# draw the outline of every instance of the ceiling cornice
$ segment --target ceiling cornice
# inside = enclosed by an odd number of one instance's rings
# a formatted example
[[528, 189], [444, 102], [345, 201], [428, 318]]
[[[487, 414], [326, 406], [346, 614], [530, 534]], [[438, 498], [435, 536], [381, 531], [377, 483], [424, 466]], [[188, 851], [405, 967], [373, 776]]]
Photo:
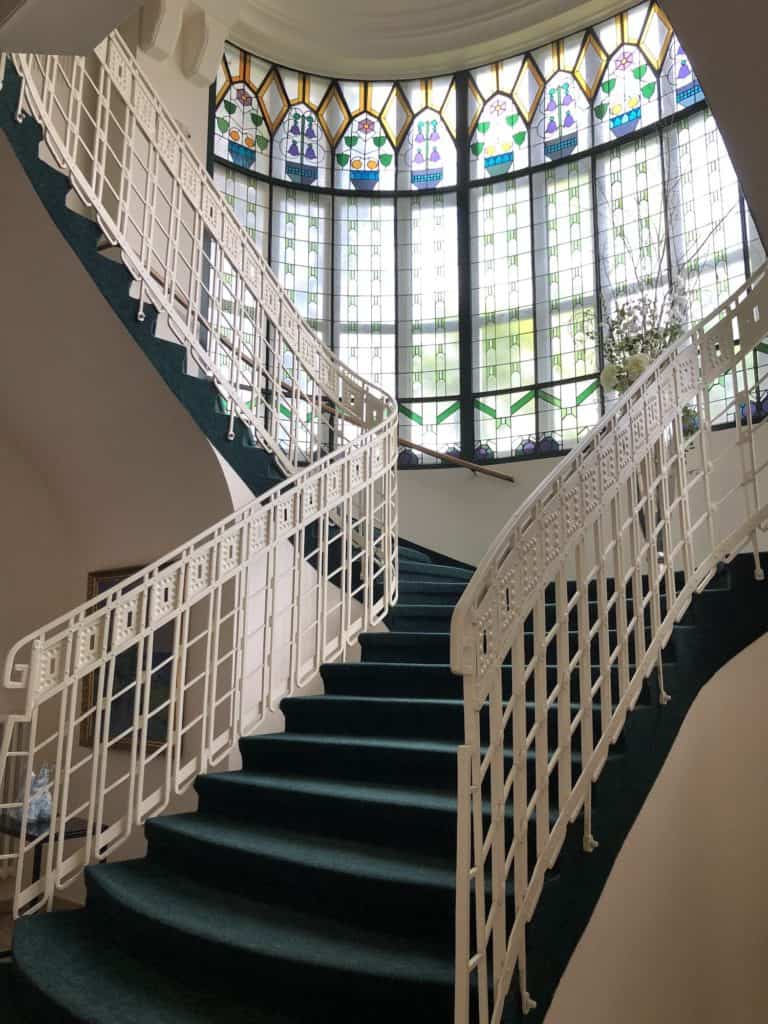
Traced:
[[334, 0], [333, 6], [314, 0], [246, 0], [229, 35], [234, 42], [267, 59], [305, 71], [332, 76], [370, 78], [420, 77], [450, 72], [510, 56], [566, 36], [629, 6], [628, 0], [472, 0], [423, 0], [418, 5], [405, 0], [392, 0], [387, 4], [370, 0]]

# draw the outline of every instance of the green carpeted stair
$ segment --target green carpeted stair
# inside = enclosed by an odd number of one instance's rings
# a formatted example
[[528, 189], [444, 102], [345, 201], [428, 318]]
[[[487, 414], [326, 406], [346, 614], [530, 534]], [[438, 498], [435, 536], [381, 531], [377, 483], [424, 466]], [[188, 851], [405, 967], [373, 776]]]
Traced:
[[[450, 1019], [452, 998], [456, 748], [464, 726], [459, 683], [444, 661], [423, 663], [423, 634], [393, 630], [401, 660], [370, 660], [387, 634], [371, 634], [365, 641], [363, 663], [324, 666], [325, 695], [285, 699], [286, 733], [242, 739], [243, 769], [198, 778], [199, 811], [155, 819], [147, 823], [148, 855], [144, 860], [89, 867], [86, 909], [22, 920], [14, 937], [14, 966], [0, 974], [0, 991], [18, 1020], [120, 1022], [229, 1021], [339, 1022]], [[586, 924], [620, 847], [650, 788], [698, 689], [720, 664], [766, 628], [747, 558], [739, 560], [696, 599], [665, 655], [665, 672], [674, 703], [661, 710], [651, 681], [595, 788], [594, 828], [601, 845], [592, 856], [581, 853], [579, 822], [572, 828], [561, 858], [549, 877], [530, 930], [529, 981], [540, 1007], [527, 1021], [540, 1021], [567, 960]], [[459, 595], [467, 571], [430, 561], [402, 547], [401, 571], [412, 582], [410, 610], [446, 650], [450, 605], [424, 603], [439, 567]], [[408, 599], [390, 614], [390, 626], [408, 620]], [[520, 1013], [513, 993], [505, 1019], [517, 1022]], [[592, 716], [597, 736], [601, 726], [599, 705]], [[549, 719], [550, 737], [557, 731], [554, 712]], [[555, 685], [556, 668], [549, 667], [549, 685]], [[578, 736], [572, 755], [578, 771]]]

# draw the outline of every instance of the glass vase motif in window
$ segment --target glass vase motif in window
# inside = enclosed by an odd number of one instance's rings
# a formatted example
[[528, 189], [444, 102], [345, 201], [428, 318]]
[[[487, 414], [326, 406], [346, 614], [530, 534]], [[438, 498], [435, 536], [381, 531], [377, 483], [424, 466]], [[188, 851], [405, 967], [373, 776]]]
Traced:
[[441, 120], [437, 117], [432, 117], [427, 110], [418, 120], [410, 135], [411, 150], [410, 155], [411, 169], [410, 173], [411, 185], [418, 190], [437, 187], [441, 183], [444, 173], [442, 150], [443, 142]]
[[575, 116], [576, 108], [573, 82], [562, 80], [559, 84], [548, 87], [544, 113], [544, 154], [549, 159], [556, 159], [569, 156], [578, 145], [578, 124]]
[[676, 107], [681, 108], [687, 108], [704, 100], [704, 93], [687, 57], [686, 53], [675, 39], [672, 44], [674, 49], [667, 74], [674, 89]]
[[492, 177], [504, 174], [514, 169], [515, 151], [520, 149], [527, 137], [524, 123], [511, 98], [498, 93], [485, 106], [478, 121], [470, 148], [472, 155], [479, 162], [482, 158], [484, 171], [488, 176]]
[[336, 157], [337, 169], [349, 174], [349, 182], [355, 190], [369, 192], [377, 188], [383, 172], [386, 177], [389, 168], [393, 166], [394, 152], [387, 136], [376, 119], [366, 114], [354, 121], [349, 132], [343, 136], [337, 148]]
[[269, 147], [269, 139], [264, 122], [254, 95], [246, 85], [238, 83], [232, 86], [217, 108], [216, 127], [219, 135], [227, 140], [227, 153], [231, 162], [237, 166], [247, 170], [253, 166], [258, 153], [262, 153]]
[[600, 86], [597, 103], [594, 108], [595, 117], [603, 123], [607, 117], [610, 133], [617, 138], [622, 138], [632, 134], [640, 127], [644, 110], [656, 94], [656, 82], [652, 69], [636, 47], [624, 46], [612, 58], [609, 69]]
[[281, 139], [281, 152], [284, 162], [284, 176], [298, 185], [311, 185], [317, 182], [320, 169], [324, 162], [325, 151], [320, 134], [321, 130], [316, 115], [307, 108], [295, 107], [289, 111], [284, 122]]

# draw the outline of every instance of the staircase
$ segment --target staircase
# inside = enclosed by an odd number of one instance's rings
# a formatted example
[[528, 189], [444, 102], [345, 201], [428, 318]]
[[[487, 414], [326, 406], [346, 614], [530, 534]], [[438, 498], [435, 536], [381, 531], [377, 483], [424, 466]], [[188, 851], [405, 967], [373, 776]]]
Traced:
[[[161, 264], [154, 198], [135, 213], [129, 186], [110, 196], [102, 151], [86, 174], [75, 157], [85, 63], [15, 56], [0, 94], [0, 123], [48, 210], [125, 325], [214, 444], [261, 497], [123, 584], [22, 639], [9, 653], [0, 687], [19, 706], [0, 723], [0, 782], [22, 778], [51, 754], [57, 778], [40, 879], [29, 871], [39, 838], [0, 848], [0, 870], [13, 874], [16, 925], [12, 961], [0, 962], [0, 1005], [8, 1021], [180, 1022], [189, 1021], [340, 1022], [409, 1020], [474, 1022], [540, 1021], [624, 840], [699, 689], [727, 659], [766, 630], [760, 536], [768, 525], [762, 448], [766, 273], [759, 273], [647, 372], [509, 520], [476, 571], [397, 540], [395, 408], [391, 400], [355, 378], [310, 336], [197, 168], [191, 177], [183, 146], [172, 196], [198, 188], [199, 210], [192, 203], [191, 286], [183, 287], [184, 246]], [[164, 136], [168, 120], [117, 37], [97, 52], [97, 114], [150, 142], [150, 165], [177, 159]], [[167, 739], [150, 749], [151, 693], [161, 629], [173, 634]], [[118, 658], [136, 649], [130, 753], [117, 750], [110, 730]], [[97, 224], [67, 209], [70, 184], [37, 156], [44, 139], [97, 215]], [[85, 873], [86, 908], [48, 915], [56, 893]], [[145, 829], [149, 853], [141, 860], [116, 861], [121, 847], [139, 826]], [[58, 828], [75, 816], [87, 817], [87, 839], [72, 853]], [[171, 801], [194, 785], [199, 803], [195, 813], [168, 814]], [[683, 433], [683, 410], [695, 402], [700, 428], [692, 441]], [[83, 712], [80, 687], [87, 674], [96, 680], [97, 704]], [[93, 717], [93, 748], [79, 747], [80, 714]], [[280, 707], [285, 733], [256, 734]], [[27, 813], [17, 788], [3, 806]], [[305, 693], [319, 669], [326, 693]], [[156, 339], [161, 319], [176, 341]], [[98, 252], [116, 246], [124, 266]], [[243, 768], [226, 770], [237, 747]], [[18, 123], [17, 102], [35, 115]], [[361, 663], [347, 660], [359, 641]]]
[[[454, 981], [453, 942], [455, 886], [456, 747], [463, 734], [463, 705], [448, 663], [449, 616], [471, 573], [405, 547], [400, 552], [401, 603], [388, 616], [392, 632], [362, 635], [362, 662], [324, 665], [325, 696], [284, 699], [286, 733], [242, 738], [243, 770], [198, 777], [199, 811], [147, 821], [147, 859], [89, 867], [85, 910], [24, 918], [16, 924], [13, 965], [0, 968], [8, 992], [10, 1021], [89, 1021], [117, 1024], [151, 1021], [260, 1021], [301, 1022], [422, 1020], [443, 1022], [451, 1017]], [[525, 1020], [540, 1021], [626, 837], [699, 690], [722, 664], [768, 628], [768, 612], [746, 556], [720, 572], [676, 627], [665, 655], [665, 684], [673, 699], [669, 708], [659, 707], [656, 681], [651, 678], [595, 789], [593, 830], [600, 838], [600, 849], [588, 858], [580, 849], [580, 825], [575, 825], [544, 890], [529, 936], [530, 980], [540, 1004]], [[505, 1021], [521, 1020], [516, 1000], [508, 1000]], [[594, 708], [595, 735], [600, 736], [600, 702]], [[557, 731], [553, 711], [549, 728], [554, 741]], [[530, 726], [536, 707], [525, 708]], [[580, 753], [571, 754], [577, 772]]]

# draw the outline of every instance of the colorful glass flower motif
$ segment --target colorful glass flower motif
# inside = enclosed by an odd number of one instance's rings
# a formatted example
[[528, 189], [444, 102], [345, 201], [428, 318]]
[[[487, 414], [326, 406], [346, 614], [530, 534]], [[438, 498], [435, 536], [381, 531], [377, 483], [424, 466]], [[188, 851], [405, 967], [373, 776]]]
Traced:
[[318, 178], [319, 162], [322, 151], [318, 144], [318, 138], [315, 126], [315, 115], [310, 111], [297, 107], [286, 120], [286, 125], [283, 144], [285, 156], [285, 175], [291, 180], [303, 184], [314, 184]]
[[236, 91], [236, 97], [243, 107], [248, 107], [252, 106], [253, 98], [249, 92], [243, 86]]
[[570, 155], [576, 147], [578, 142], [578, 124], [571, 108], [575, 105], [574, 97], [571, 91], [571, 82], [563, 81], [548, 89], [548, 98], [545, 108], [544, 149], [545, 156], [550, 160]]
[[486, 105], [477, 124], [470, 148], [472, 154], [477, 160], [482, 156], [484, 169], [489, 176], [496, 176], [512, 170], [516, 150], [523, 146], [527, 137], [524, 125], [514, 103], [509, 97], [499, 94]]
[[608, 116], [608, 124], [610, 131], [615, 137], [620, 138], [635, 132], [641, 123], [644, 105], [654, 96], [657, 87], [655, 78], [649, 64], [643, 60], [638, 50], [625, 48], [615, 57], [610, 74], [605, 77], [600, 87], [601, 100], [594, 107], [595, 117], [601, 122]]
[[335, 158], [337, 181], [341, 187], [347, 187], [347, 181], [357, 191], [372, 191], [379, 185], [382, 170], [386, 171], [394, 162], [394, 153], [391, 143], [377, 120], [367, 114], [355, 124], [352, 130], [339, 141]]
[[412, 187], [419, 189], [431, 188], [439, 185], [442, 180], [444, 171], [441, 152], [438, 145], [441, 141], [441, 123], [436, 116], [430, 116], [430, 111], [425, 111], [425, 115], [411, 132], [411, 168], [410, 175]]

